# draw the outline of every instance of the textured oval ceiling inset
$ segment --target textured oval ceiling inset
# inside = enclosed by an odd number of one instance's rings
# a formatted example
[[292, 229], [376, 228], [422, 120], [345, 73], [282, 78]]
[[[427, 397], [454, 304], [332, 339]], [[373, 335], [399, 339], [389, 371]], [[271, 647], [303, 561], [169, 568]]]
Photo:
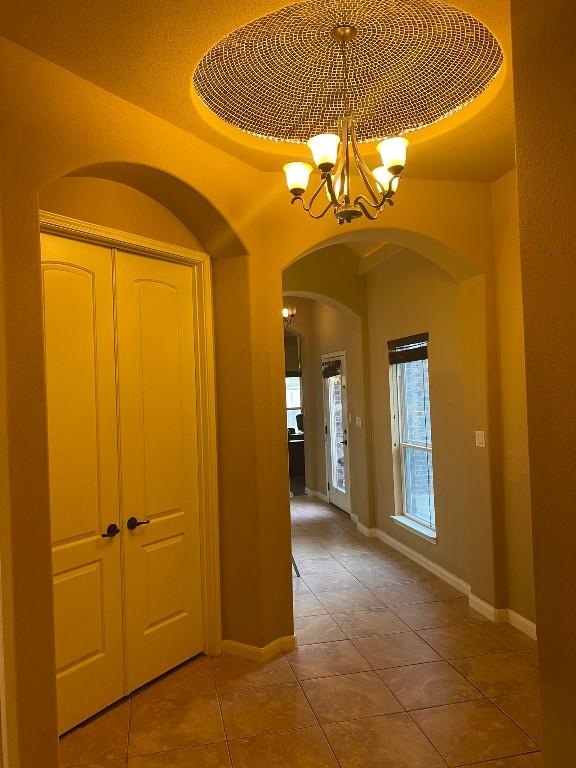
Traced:
[[448, 5], [430, 0], [317, 0], [291, 5], [259, 19], [233, 32], [211, 49], [200, 62], [194, 74], [194, 83], [201, 100], [220, 118], [246, 132], [269, 139], [303, 143], [316, 133], [336, 130], [343, 111], [343, 61], [340, 43], [330, 35], [333, 28], [342, 24], [354, 25], [359, 33], [347, 46], [349, 60], [348, 95], [356, 118], [358, 139], [368, 141], [411, 131], [433, 123], [463, 107], [482, 92], [499, 71], [503, 60], [502, 50], [491, 32], [472, 16]]

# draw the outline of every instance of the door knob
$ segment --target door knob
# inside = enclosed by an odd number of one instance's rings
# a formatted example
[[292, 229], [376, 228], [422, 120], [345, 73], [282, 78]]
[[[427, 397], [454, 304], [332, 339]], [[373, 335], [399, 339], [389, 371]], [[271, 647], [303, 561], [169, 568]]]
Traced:
[[130, 530], [134, 530], [138, 527], [144, 525], [150, 524], [150, 520], [144, 520], [140, 521], [140, 520], [133, 516], [128, 519], [127, 524], [127, 528]]
[[111, 523], [107, 528], [105, 533], [101, 534], [102, 538], [112, 538], [116, 536], [121, 532], [119, 527], [115, 523]]

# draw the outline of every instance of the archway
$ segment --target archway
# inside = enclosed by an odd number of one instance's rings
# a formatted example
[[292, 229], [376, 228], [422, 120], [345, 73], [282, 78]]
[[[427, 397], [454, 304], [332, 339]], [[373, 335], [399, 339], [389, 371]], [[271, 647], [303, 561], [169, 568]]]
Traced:
[[246, 255], [247, 250], [230, 224], [207, 198], [184, 181], [171, 174], [153, 167], [140, 164], [123, 162], [107, 162], [83, 167], [66, 175], [70, 177], [83, 177], [105, 179], [127, 185], [147, 195], [172, 212], [197, 238], [206, 252], [213, 257], [236, 257]]
[[[490, 290], [485, 273], [451, 247], [423, 232], [377, 227], [370, 230], [349, 231], [315, 243], [290, 261], [284, 272], [284, 295], [324, 300], [362, 318], [363, 351], [366, 382], [366, 439], [373, 486], [372, 507], [363, 511], [362, 524], [366, 529], [375, 527], [451, 572], [492, 604], [499, 604], [504, 581], [495, 548], [502, 535], [498, 514], [497, 490], [492, 475], [492, 463], [499, 450], [499, 421], [494, 392], [498, 375], [494, 359], [495, 347], [491, 335]], [[425, 331], [431, 333], [431, 379], [437, 440], [439, 499], [447, 511], [439, 527], [446, 526], [433, 552], [387, 522], [395, 505], [390, 435], [382, 437], [391, 424], [388, 358], [385, 341]], [[467, 437], [480, 425], [491, 432], [490, 450], [479, 453]], [[464, 522], [476, 533], [465, 540], [483, 541], [482, 549], [473, 545], [469, 554], [457, 555]], [[465, 487], [476, 491], [468, 494], [465, 519], [459, 515]], [[455, 454], [446, 448], [449, 444], [461, 446]], [[460, 490], [456, 492], [456, 477], [462, 478]]]
[[[9, 449], [11, 472], [5, 490], [9, 489], [10, 497], [2, 523], [2, 559], [4, 664], [6, 699], [3, 703], [11, 715], [6, 727], [13, 755], [38, 754], [51, 766], [57, 763], [54, 681], [54, 657], [51, 579], [49, 494], [47, 471], [45, 391], [43, 351], [42, 312], [37, 193], [41, 198], [43, 190], [35, 190], [28, 179], [20, 179], [11, 192], [10, 205], [3, 211], [11, 220], [10, 230], [3, 226], [3, 245], [19, 261], [5, 287], [14, 311], [8, 312], [9, 322], [2, 327], [10, 350], [10, 363], [1, 396], [10, 399], [10, 418], [3, 427], [2, 437]], [[220, 262], [241, 262], [246, 252], [233, 230], [213, 206], [198, 193], [173, 176], [144, 165], [111, 163], [81, 168], [70, 175], [70, 179], [94, 178], [127, 185], [153, 199], [182, 221], [189, 207], [199, 213], [197, 218], [205, 225], [201, 236], [215, 256], [226, 256]], [[34, 746], [28, 744], [33, 722], [37, 726]], [[44, 693], [36, 708], [34, 692], [39, 686]], [[184, 201], [182, 210], [170, 201], [181, 196]], [[190, 227], [196, 223], [196, 216], [186, 220]], [[216, 230], [216, 237], [209, 239], [211, 226]], [[210, 482], [216, 482], [212, 473]]]

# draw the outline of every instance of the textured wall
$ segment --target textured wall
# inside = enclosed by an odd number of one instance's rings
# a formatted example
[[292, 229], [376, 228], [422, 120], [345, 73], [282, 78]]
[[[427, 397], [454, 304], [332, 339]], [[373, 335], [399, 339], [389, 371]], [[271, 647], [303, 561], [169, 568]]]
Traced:
[[[463, 448], [466, 437], [463, 427], [464, 418], [460, 352], [458, 284], [436, 266], [420, 256], [406, 251], [376, 267], [367, 275], [368, 321], [370, 348], [371, 393], [373, 420], [373, 443], [376, 489], [377, 527], [469, 582], [470, 539], [469, 502], [471, 490]], [[427, 542], [400, 527], [389, 518], [395, 511], [387, 340], [429, 331], [429, 369], [435, 500], [438, 540], [436, 544]]]
[[498, 322], [502, 451], [501, 456], [502, 500], [505, 517], [504, 525], [508, 597], [507, 606], [530, 620], [535, 621], [533, 558], [532, 553], [532, 531], [528, 450], [528, 432], [526, 408], [526, 386], [523, 317], [520, 266], [520, 253], [516, 183], [516, 174], [512, 171], [492, 185], [494, 248], [494, 264]]
[[39, 198], [40, 210], [48, 211], [96, 224], [196, 250], [204, 250], [192, 233], [172, 212], [152, 198], [131, 187], [105, 179], [76, 177], [63, 177], [42, 189]]
[[574, 724], [576, 720], [576, 614], [573, 607], [576, 583], [575, 493], [576, 377], [576, 179], [572, 162], [576, 152], [574, 117], [576, 110], [576, 91], [574, 87], [574, 8], [563, 0], [551, 0], [544, 6], [537, 0], [512, 0], [512, 26], [515, 76], [520, 245], [524, 309], [527, 401], [537, 612], [539, 631], [544, 724], [544, 763], [547, 768], [557, 768], [574, 764]]

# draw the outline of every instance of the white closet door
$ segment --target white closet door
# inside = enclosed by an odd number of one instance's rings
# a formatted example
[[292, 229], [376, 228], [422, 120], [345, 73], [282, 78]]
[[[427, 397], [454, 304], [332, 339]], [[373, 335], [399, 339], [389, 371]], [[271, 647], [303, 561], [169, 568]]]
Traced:
[[120, 252], [116, 256], [116, 280], [123, 531], [125, 558], [125, 622], [127, 690], [132, 690], [201, 651], [203, 647], [199, 524], [199, 497], [194, 332], [194, 268]]
[[112, 276], [112, 253], [106, 248], [43, 234], [42, 246], [50, 485], [53, 559], [55, 627], [59, 728], [62, 733], [124, 695], [120, 535], [102, 538], [110, 525], [119, 526], [118, 471]]

